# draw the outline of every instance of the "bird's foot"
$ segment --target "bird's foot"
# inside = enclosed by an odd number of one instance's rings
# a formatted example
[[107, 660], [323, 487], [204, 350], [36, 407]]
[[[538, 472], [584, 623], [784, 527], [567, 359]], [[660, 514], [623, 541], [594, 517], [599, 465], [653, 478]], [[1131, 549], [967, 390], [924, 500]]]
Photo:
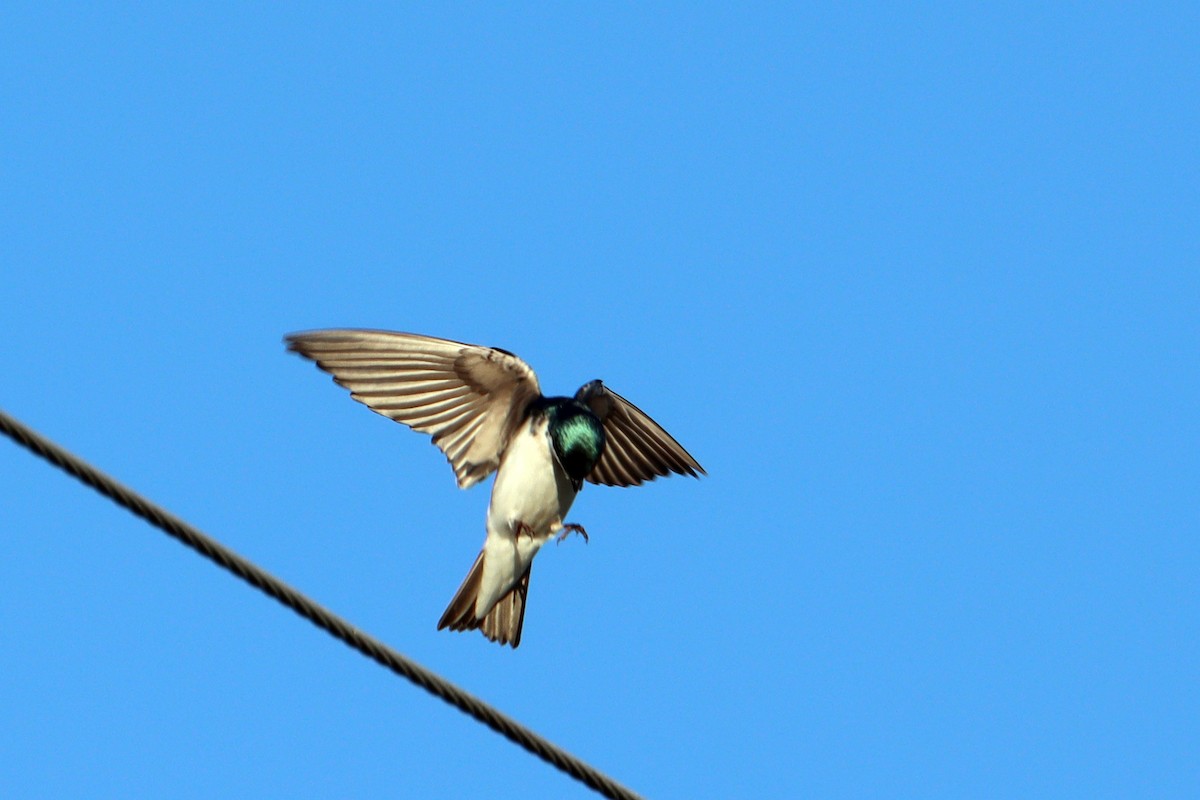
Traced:
[[587, 544], [589, 540], [588, 534], [582, 525], [569, 523], [562, 526], [556, 543], [561, 543], [569, 534], [573, 532], [577, 533], [583, 537]]
[[523, 533], [532, 539], [535, 537], [535, 533], [534, 529], [523, 521], [518, 521], [515, 524], [516, 531], [515, 533], [518, 540]]

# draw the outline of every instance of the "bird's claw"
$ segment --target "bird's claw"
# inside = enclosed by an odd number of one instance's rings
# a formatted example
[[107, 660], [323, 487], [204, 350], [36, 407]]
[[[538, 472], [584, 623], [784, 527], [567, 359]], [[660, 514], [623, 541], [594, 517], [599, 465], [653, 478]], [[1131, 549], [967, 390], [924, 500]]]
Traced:
[[590, 541], [587, 533], [583, 526], [573, 523], [563, 524], [560, 533], [555, 544], [561, 543], [572, 532], [577, 533], [583, 537], [586, 544]]

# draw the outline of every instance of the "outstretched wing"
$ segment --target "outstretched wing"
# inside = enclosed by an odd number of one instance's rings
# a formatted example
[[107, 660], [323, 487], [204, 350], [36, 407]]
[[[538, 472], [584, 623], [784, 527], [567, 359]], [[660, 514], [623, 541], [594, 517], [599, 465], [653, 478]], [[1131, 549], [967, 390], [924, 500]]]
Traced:
[[462, 489], [476, 484], [497, 468], [501, 454], [530, 402], [541, 395], [536, 375], [528, 364], [508, 351], [413, 334], [371, 330], [340, 329], [298, 333], [285, 337], [289, 349], [310, 359], [351, 392], [351, 396], [374, 411], [432, 436], [433, 442], [447, 455]]
[[578, 391], [576, 398], [587, 404], [603, 423], [606, 443], [601, 457], [587, 478], [588, 482], [616, 486], [633, 486], [672, 473], [697, 477], [705, 472], [696, 460], [669, 434], [641, 410], [596, 380], [587, 384]]

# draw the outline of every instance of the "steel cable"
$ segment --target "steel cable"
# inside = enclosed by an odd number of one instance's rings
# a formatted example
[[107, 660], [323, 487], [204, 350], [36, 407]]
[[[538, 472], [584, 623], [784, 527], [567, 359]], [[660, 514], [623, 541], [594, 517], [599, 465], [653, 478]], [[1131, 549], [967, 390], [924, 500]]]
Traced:
[[46, 460], [260, 590], [359, 652], [472, 717], [600, 794], [613, 800], [640, 800], [638, 795], [489, 705], [394, 650], [195, 528], [37, 433], [0, 410], [0, 431], [33, 453]]

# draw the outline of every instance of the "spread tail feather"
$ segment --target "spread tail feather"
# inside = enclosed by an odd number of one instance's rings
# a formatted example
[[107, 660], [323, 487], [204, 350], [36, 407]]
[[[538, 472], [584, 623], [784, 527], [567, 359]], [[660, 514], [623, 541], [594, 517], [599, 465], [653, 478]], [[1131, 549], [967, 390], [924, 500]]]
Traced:
[[516, 649], [520, 642], [530, 575], [529, 568], [508, 593], [499, 599], [482, 620], [476, 619], [475, 607], [483, 576], [484, 554], [482, 550], [465, 579], [454, 596], [438, 623], [438, 631], [447, 628], [454, 631], [480, 630], [489, 639], [503, 645], [507, 644]]

